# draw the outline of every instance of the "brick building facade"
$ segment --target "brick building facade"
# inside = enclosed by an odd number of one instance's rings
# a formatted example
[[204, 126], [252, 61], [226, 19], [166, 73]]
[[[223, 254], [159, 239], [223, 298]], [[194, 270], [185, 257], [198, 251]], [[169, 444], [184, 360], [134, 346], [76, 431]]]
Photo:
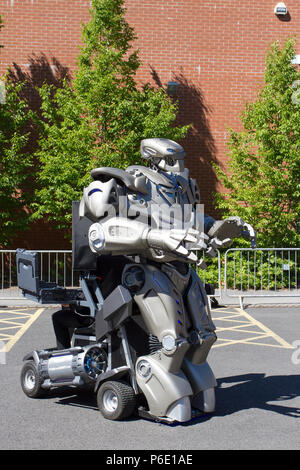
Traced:
[[[138, 80], [165, 86], [170, 80], [179, 83], [178, 92], [180, 110], [178, 121], [183, 124], [193, 122], [193, 128], [183, 145], [188, 153], [187, 164], [192, 176], [197, 178], [207, 213], [214, 214], [212, 192], [221, 190], [211, 165], [212, 160], [222, 165], [226, 162], [226, 143], [228, 136], [227, 127], [240, 128], [239, 116], [245, 102], [254, 99], [258, 88], [262, 84], [266, 52], [272, 42], [300, 34], [300, 0], [287, 0], [288, 15], [281, 17], [274, 15], [275, 0], [262, 0], [258, 2], [243, 0], [126, 0], [126, 18], [138, 36], [135, 46], [139, 49], [142, 63], [138, 73]], [[1, 33], [1, 43], [5, 46], [1, 51], [1, 74], [14, 63], [15, 70], [23, 69], [42, 77], [48, 74], [75, 70], [81, 35], [80, 24], [89, 20], [89, 0], [0, 0], [0, 10], [5, 26]], [[33, 248], [59, 248], [66, 244], [62, 241], [44, 242], [45, 237], [35, 236], [32, 232], [29, 245]], [[300, 46], [297, 41], [297, 53], [300, 54]]]

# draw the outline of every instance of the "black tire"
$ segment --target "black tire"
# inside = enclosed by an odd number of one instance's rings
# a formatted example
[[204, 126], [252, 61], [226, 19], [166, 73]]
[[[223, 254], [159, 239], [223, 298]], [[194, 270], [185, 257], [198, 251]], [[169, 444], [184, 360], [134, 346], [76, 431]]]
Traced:
[[24, 364], [21, 373], [21, 385], [24, 393], [29, 397], [33, 398], [37, 398], [42, 397], [46, 395], [46, 390], [41, 387], [42, 382], [39, 373], [35, 364], [33, 361], [29, 361]]
[[107, 381], [102, 384], [99, 389], [97, 395], [97, 401], [99, 409], [104, 418], [111, 420], [124, 420], [132, 415], [136, 407], [136, 397], [131, 386], [125, 382], [121, 381]]

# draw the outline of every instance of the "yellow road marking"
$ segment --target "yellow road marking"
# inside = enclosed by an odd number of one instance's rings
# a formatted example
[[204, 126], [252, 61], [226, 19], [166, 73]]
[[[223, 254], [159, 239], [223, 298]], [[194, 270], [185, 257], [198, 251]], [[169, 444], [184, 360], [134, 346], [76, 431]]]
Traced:
[[222, 320], [220, 321], [225, 321], [225, 322], [227, 321], [231, 323], [231, 322], [236, 323], [241, 323], [245, 324], [245, 320], [239, 320], [227, 319], [223, 317], [219, 317], [221, 318], [216, 318], [214, 319], [218, 321]]
[[[0, 339], [4, 339], [5, 340], [4, 336], [5, 337], [10, 338], [14, 336], [14, 335], [3, 333], [1, 333], [0, 338]], [[1, 349], [0, 352], [2, 351]]]
[[[40, 308], [33, 314], [27, 316], [30, 317], [28, 321], [24, 323], [20, 323], [21, 328], [19, 330], [15, 335], [11, 335], [11, 339], [7, 342], [4, 348], [0, 349], [0, 352], [9, 352], [11, 349], [21, 337], [36, 320], [44, 310], [44, 308]], [[1, 333], [0, 337], [5, 336], [10, 337], [9, 335], [3, 334]], [[6, 329], [15, 328], [13, 327], [7, 327]], [[11, 312], [14, 313], [18, 313], [16, 312]], [[1, 320], [0, 318], [0, 322], [1, 324]], [[4, 312], [7, 313], [7, 311]], [[23, 311], [22, 314], [23, 316]]]
[[[0, 323], [2, 323], [8, 325], [17, 325], [19, 327], [23, 325], [24, 325], [24, 323], [13, 321], [7, 320], [3, 320], [1, 319]], [[9, 328], [9, 327], [10, 326], [6, 327]]]
[[[220, 313], [223, 315], [218, 317], [213, 315], [213, 320], [216, 324], [220, 321], [223, 322], [238, 323], [240, 324], [226, 327], [221, 326], [216, 328], [217, 335], [221, 332], [248, 333], [255, 335], [241, 339], [230, 339], [218, 337], [219, 342], [217, 341], [213, 346], [214, 348], [219, 347], [236, 344], [249, 344], [282, 348], [291, 349], [295, 349], [290, 344], [270, 329], [243, 310], [238, 307], [234, 307], [234, 310], [230, 309], [217, 309], [214, 313]], [[271, 344], [254, 341], [263, 338], [270, 338], [276, 341], [278, 344]], [[261, 331], [247, 329], [247, 328], [257, 327]], [[234, 317], [243, 317], [238, 320]], [[224, 315], [224, 314], [229, 313], [229, 315]]]
[[[243, 325], [236, 326], [231, 328], [230, 327], [226, 328], [217, 328], [217, 330], [218, 332], [223, 331], [237, 331], [243, 333], [260, 333], [257, 331], [253, 330], [249, 330], [242, 328], [244, 327], [244, 323]], [[256, 325], [252, 325], [255, 326], [256, 328]], [[249, 325], [250, 327], [252, 326], [250, 325]]]
[[[1, 323], [3, 321], [9, 321], [16, 320], [16, 317], [10, 317], [6, 318], [0, 318]], [[31, 317], [31, 314], [26, 314], [28, 315], [21, 314], [23, 315], [19, 315], [18, 318], [18, 319], [29, 318]], [[0, 312], [1, 314], [1, 310]]]
[[[219, 347], [236, 344], [250, 344], [264, 346], [294, 349], [290, 344], [259, 321], [254, 318], [239, 307], [235, 307], [234, 310], [230, 309], [219, 309], [212, 312], [216, 314], [222, 313], [222, 316], [213, 317], [214, 323], [221, 322], [239, 323], [240, 324], [226, 327], [221, 326], [216, 329], [218, 335], [220, 332], [249, 333], [255, 335], [242, 339], [230, 339], [219, 337], [217, 342], [212, 347]], [[17, 317], [11, 318], [7, 317], [2, 320], [0, 316], [0, 323], [7, 325], [0, 329], [0, 339], [7, 341], [6, 345], [0, 351], [1, 352], [8, 352], [40, 315], [45, 309], [40, 307], [34, 314], [26, 314], [22, 308], [18, 311], [12, 310], [8, 310], [2, 311], [2, 313], [19, 316], [20, 319], [28, 319], [25, 323], [14, 321]], [[261, 338], [273, 338], [278, 344], [270, 344], [253, 341]], [[7, 330], [18, 329], [17, 334], [8, 334], [1, 331]], [[257, 327], [259, 331], [248, 330], [247, 328]], [[238, 320], [234, 318], [242, 317]]]
[[26, 309], [15, 310], [11, 310], [7, 309], [1, 311], [1, 309], [0, 308], [0, 313], [4, 313], [8, 314], [6, 313], [13, 314], [19, 316], [21, 312], [22, 315], [30, 316], [32, 315], [27, 313], [23, 310], [28, 310], [28, 307], [24, 308]]
[[[240, 322], [245, 320], [233, 320], [237, 317], [243, 317], [243, 315], [239, 313], [237, 313], [233, 314], [233, 312], [229, 310], [228, 311], [230, 314], [231, 312], [231, 315], [219, 316], [221, 317], [214, 316], [214, 318], [218, 320], [231, 321]], [[222, 314], [225, 314], [227, 312], [222, 312]]]
[[[234, 340], [219, 338], [219, 340], [226, 342], [225, 344], [221, 343], [217, 343], [213, 345], [213, 348], [225, 346], [239, 343], [246, 344], [264, 346], [274, 347], [281, 348], [285, 348], [285, 347], [279, 344], [270, 344], [258, 342], [253, 341], [253, 339], [259, 339], [263, 338], [270, 337], [270, 336], [266, 334], [263, 334], [258, 336], [245, 339], [238, 340]], [[295, 349], [293, 347], [289, 346], [289, 348]]]
[[13, 329], [20, 328], [21, 325], [20, 324], [16, 326], [8, 326], [4, 328], [0, 328], [0, 331], [5, 330], [9, 330]]
[[252, 323], [259, 327], [263, 330], [268, 334], [278, 341], [284, 348], [293, 349], [294, 349], [294, 347], [266, 326], [254, 318], [246, 312], [239, 308], [239, 311], [241, 311], [245, 317], [249, 319]]

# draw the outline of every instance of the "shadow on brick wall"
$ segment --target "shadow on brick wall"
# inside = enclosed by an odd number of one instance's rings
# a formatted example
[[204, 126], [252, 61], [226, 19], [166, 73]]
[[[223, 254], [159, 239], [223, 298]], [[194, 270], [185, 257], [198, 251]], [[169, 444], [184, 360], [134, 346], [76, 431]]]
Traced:
[[[206, 104], [204, 95], [200, 87], [185, 77], [184, 72], [174, 74], [172, 81], [178, 82], [178, 93], [174, 99], [178, 100], [179, 108], [179, 112], [175, 122], [176, 125], [180, 125], [193, 124], [186, 138], [181, 142], [187, 154], [186, 161], [186, 166], [189, 168], [191, 177], [196, 178], [200, 189], [201, 201], [205, 207], [205, 212], [216, 217], [220, 215], [213, 205], [213, 195], [216, 191], [217, 183], [217, 178], [214, 170], [212, 166], [212, 162], [217, 163], [215, 142], [211, 131], [209, 122], [212, 109]], [[164, 87], [158, 74], [154, 68], [150, 66], [152, 78], [158, 87]]]
[[22, 97], [27, 101], [30, 108], [39, 113], [41, 104], [41, 100], [37, 88], [39, 88], [45, 83], [57, 87], [61, 87], [64, 79], [70, 81], [71, 77], [69, 69], [65, 67], [54, 57], [49, 60], [45, 54], [41, 53], [40, 55], [32, 55], [28, 60], [26, 67], [13, 63], [9, 70], [8, 76], [11, 81], [16, 83], [20, 82], [24, 84], [22, 92]]

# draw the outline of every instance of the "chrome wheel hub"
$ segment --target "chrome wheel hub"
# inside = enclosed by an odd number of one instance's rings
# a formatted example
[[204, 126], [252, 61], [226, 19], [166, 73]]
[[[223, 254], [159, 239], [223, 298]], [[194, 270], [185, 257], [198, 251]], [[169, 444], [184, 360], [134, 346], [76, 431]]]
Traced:
[[32, 370], [28, 370], [25, 375], [24, 382], [25, 387], [29, 390], [33, 390], [35, 386], [36, 382], [36, 379], [33, 371]]
[[118, 398], [114, 391], [110, 390], [106, 390], [103, 395], [103, 404], [106, 410], [110, 412], [114, 412], [117, 409], [118, 405]]

